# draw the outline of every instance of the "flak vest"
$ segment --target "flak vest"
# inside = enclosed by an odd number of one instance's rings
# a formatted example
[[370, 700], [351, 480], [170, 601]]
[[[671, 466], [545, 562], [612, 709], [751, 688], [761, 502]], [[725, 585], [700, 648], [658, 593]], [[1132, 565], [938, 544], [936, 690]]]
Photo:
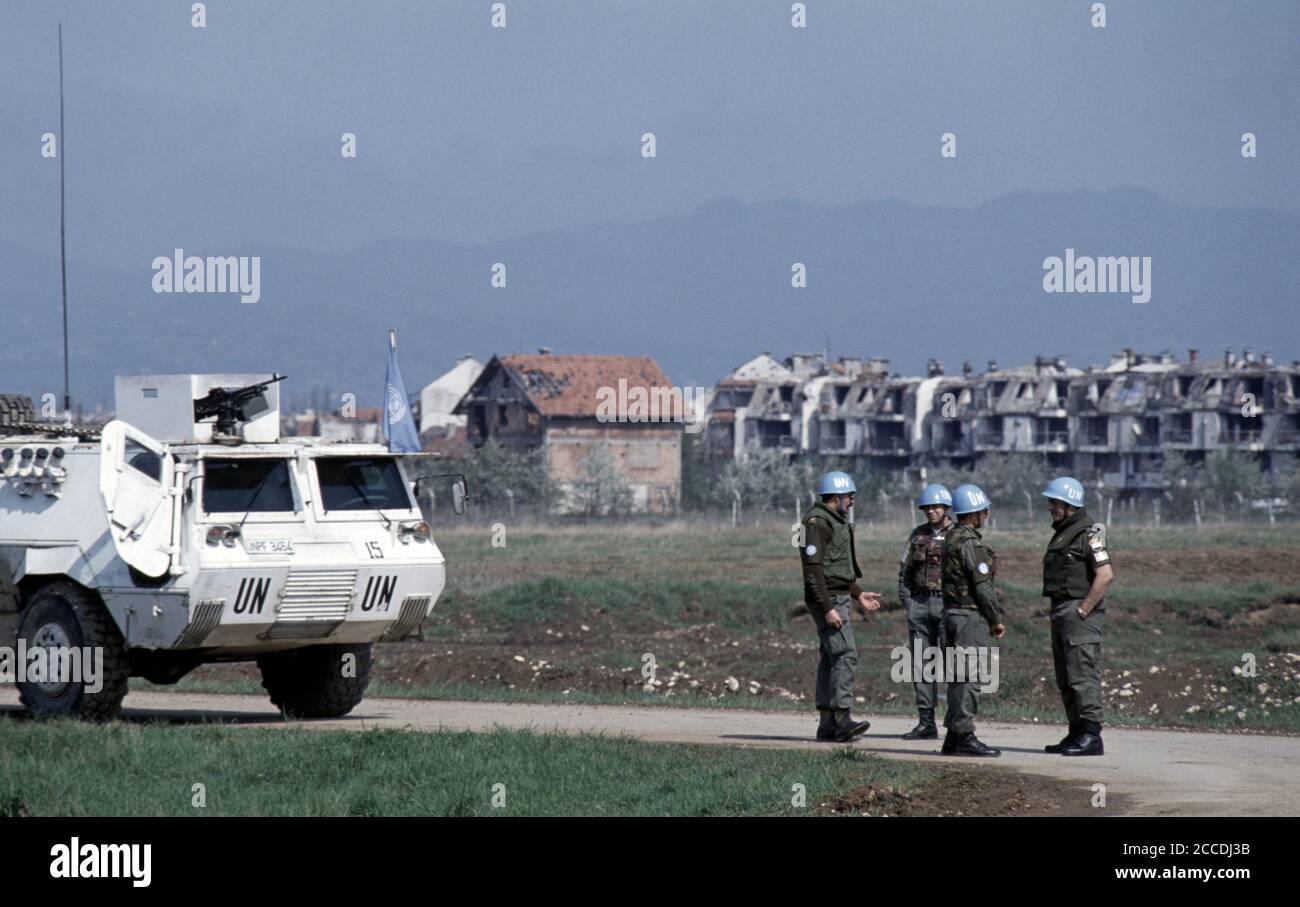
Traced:
[[860, 574], [855, 572], [853, 558], [853, 536], [852, 529], [844, 519], [825, 506], [822, 502], [818, 502], [804, 514], [803, 523], [815, 516], [820, 518], [832, 528], [832, 537], [825, 547], [822, 560], [823, 571], [828, 581], [834, 580], [839, 581], [834, 585], [847, 587], [858, 579]]
[[1072, 516], [1058, 529], [1049, 543], [1043, 562], [1043, 596], [1051, 598], [1054, 602], [1085, 598], [1091, 587], [1087, 563], [1088, 549], [1086, 544], [1078, 544], [1081, 536], [1087, 533], [1092, 524], [1091, 519], [1086, 512], [1081, 510]]
[[983, 546], [991, 580], [996, 578], [996, 554], [971, 527], [959, 523], [950, 530], [943, 543], [942, 588], [945, 605], [952, 607], [977, 608], [978, 605], [973, 595], [972, 588], [962, 563], [960, 550], [963, 543], [969, 539], [975, 539]]
[[911, 586], [914, 590], [937, 594], [941, 592], [943, 581], [942, 573], [944, 537], [956, 527], [950, 527], [943, 531], [943, 535], [936, 537], [931, 531], [928, 523], [914, 529], [909, 542], [908, 568]]

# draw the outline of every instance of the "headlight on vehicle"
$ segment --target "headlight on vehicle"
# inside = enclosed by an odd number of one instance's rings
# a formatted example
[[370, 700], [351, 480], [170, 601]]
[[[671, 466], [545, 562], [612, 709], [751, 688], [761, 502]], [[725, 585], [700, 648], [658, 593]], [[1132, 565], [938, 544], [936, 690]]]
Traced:
[[402, 524], [399, 530], [399, 539], [404, 543], [409, 544], [412, 539], [423, 542], [428, 541], [431, 535], [431, 530], [428, 524], [423, 521]]
[[240, 535], [240, 531], [238, 527], [226, 525], [215, 525], [210, 528], [207, 533], [206, 540], [208, 544], [214, 546], [219, 544], [223, 544], [227, 547], [233, 547]]

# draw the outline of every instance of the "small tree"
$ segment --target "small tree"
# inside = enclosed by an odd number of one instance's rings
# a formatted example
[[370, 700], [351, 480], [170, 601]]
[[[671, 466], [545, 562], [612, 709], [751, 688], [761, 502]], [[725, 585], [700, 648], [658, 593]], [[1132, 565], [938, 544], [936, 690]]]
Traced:
[[1202, 495], [1200, 469], [1181, 452], [1169, 451], [1164, 456], [1163, 471], [1165, 512], [1168, 517], [1174, 520], [1191, 520], [1195, 514], [1194, 502]]
[[681, 502], [683, 510], [700, 510], [717, 504], [720, 499], [718, 485], [723, 467], [721, 461], [712, 459], [708, 456], [704, 433], [683, 434], [682, 447]]
[[785, 511], [797, 501], [806, 501], [815, 484], [816, 471], [813, 463], [803, 459], [794, 459], [778, 449], [753, 446], [747, 451], [745, 459], [739, 462], [727, 462], [716, 480], [714, 498], [720, 506], [730, 508], [733, 501], [738, 501], [743, 509], [758, 512]]
[[1268, 492], [1267, 482], [1260, 470], [1257, 460], [1252, 454], [1235, 449], [1224, 449], [1211, 452], [1206, 458], [1202, 473], [1202, 483], [1207, 497], [1225, 518], [1231, 514], [1248, 515], [1251, 500], [1265, 496]]
[[609, 515], [629, 511], [632, 501], [632, 491], [618, 470], [613, 457], [606, 445], [592, 447], [580, 460], [578, 477], [570, 484], [569, 493], [576, 506], [588, 517]]
[[540, 448], [523, 449], [511, 447], [494, 440], [489, 440], [480, 446], [472, 448], [463, 456], [433, 462], [422, 471], [428, 474], [464, 472], [476, 508], [482, 510], [500, 510], [515, 504], [528, 508], [545, 509], [550, 498]]

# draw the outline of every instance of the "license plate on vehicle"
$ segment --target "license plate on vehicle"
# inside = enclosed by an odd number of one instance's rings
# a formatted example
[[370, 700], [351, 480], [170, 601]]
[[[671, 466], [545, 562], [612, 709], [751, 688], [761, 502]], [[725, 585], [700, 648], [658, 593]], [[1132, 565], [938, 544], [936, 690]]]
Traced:
[[288, 539], [244, 539], [244, 544], [247, 554], [290, 554], [294, 553], [292, 541]]

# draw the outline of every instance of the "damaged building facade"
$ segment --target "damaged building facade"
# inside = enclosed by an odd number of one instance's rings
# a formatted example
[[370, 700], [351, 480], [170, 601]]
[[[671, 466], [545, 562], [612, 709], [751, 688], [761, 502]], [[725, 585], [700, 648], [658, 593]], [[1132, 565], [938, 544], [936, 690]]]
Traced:
[[625, 387], [671, 391], [671, 385], [653, 360], [645, 357], [582, 355], [554, 355], [545, 349], [537, 354], [492, 357], [453, 411], [465, 417], [468, 443], [477, 447], [489, 440], [520, 449], [541, 449], [546, 477], [556, 494], [554, 509], [560, 512], [576, 510], [574, 490], [590, 479], [596, 457], [608, 463], [631, 493], [630, 507], [634, 512], [669, 513], [676, 511], [680, 499], [682, 421], [613, 421], [600, 411], [601, 390]]
[[1207, 360], [1191, 349], [1183, 362], [1170, 353], [1144, 354], [1125, 349], [1103, 366], [1071, 367], [1063, 357], [1039, 356], [1030, 364], [1005, 369], [992, 361], [978, 374], [968, 361], [959, 374], [947, 375], [941, 362], [930, 360], [924, 378], [891, 374], [887, 360], [800, 354], [778, 361], [766, 353], [744, 364], [718, 384], [709, 413], [705, 450], [711, 455], [742, 459], [752, 448], [776, 448], [789, 453], [844, 457], [909, 480], [921, 481], [928, 467], [971, 468], [988, 453], [1038, 454], [1051, 467], [1127, 497], [1160, 494], [1166, 454], [1176, 451], [1195, 464], [1216, 449], [1237, 449], [1255, 454], [1263, 470], [1274, 475], [1296, 466], [1300, 448], [1300, 361], [1282, 367], [1250, 350]]

